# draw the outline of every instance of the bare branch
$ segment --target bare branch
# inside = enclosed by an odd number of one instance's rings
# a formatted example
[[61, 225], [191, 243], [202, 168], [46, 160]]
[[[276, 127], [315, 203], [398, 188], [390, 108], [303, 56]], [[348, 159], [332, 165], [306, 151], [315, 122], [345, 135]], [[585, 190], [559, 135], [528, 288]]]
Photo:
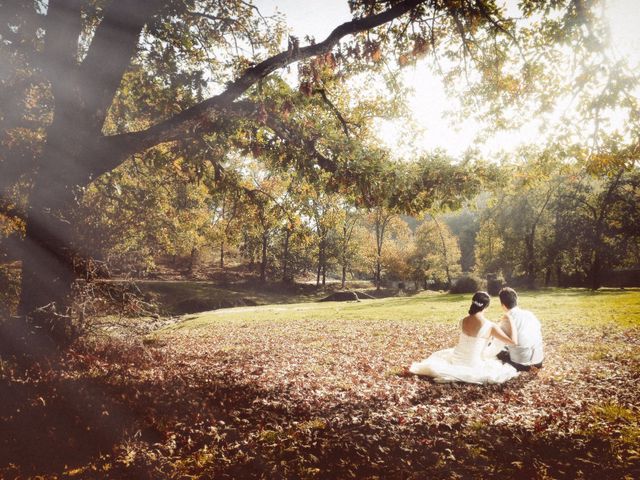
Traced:
[[330, 108], [334, 113], [340, 122], [343, 130], [346, 136], [349, 137], [350, 134], [347, 122], [346, 121], [341, 113], [335, 105], [331, 101], [328, 97], [326, 93], [325, 89], [316, 89], [315, 92], [320, 94], [324, 101]]

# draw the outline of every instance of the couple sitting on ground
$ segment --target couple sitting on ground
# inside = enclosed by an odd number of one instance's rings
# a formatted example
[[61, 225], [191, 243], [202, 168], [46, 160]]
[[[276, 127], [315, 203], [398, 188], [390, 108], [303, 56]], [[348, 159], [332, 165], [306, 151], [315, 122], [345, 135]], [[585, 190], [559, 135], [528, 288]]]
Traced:
[[540, 322], [534, 314], [517, 306], [518, 298], [517, 293], [512, 288], [503, 288], [499, 293], [500, 301], [505, 314], [499, 326], [486, 319], [483, 312], [490, 305], [490, 296], [485, 292], [475, 292], [468, 315], [460, 321], [461, 331], [458, 343], [455, 347], [435, 352], [428, 358], [420, 362], [411, 364], [410, 370], [413, 374], [431, 376], [438, 382], [451, 382], [460, 381], [470, 383], [502, 383], [533, 367], [541, 368], [543, 357], [543, 348]]

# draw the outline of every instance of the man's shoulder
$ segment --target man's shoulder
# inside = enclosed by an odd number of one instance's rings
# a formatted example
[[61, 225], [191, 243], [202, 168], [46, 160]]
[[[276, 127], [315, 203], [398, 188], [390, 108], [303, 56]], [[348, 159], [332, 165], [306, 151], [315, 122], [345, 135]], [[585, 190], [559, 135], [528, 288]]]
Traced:
[[522, 310], [522, 318], [526, 318], [527, 320], [526, 321], [530, 323], [533, 322], [536, 324], [540, 325], [540, 322], [536, 315], [531, 311], [527, 310]]
[[532, 311], [528, 310], [519, 307], [515, 307], [511, 312], [514, 317], [517, 317], [523, 319], [532, 319], [538, 322], [540, 322], [539, 321], [537, 317]]

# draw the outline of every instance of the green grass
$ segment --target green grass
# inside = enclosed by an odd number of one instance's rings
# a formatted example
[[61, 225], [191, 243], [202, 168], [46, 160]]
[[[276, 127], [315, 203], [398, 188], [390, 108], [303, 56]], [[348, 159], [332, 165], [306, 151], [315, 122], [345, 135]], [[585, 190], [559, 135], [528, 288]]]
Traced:
[[[299, 303], [225, 309], [186, 316], [185, 321], [168, 328], [172, 329], [198, 329], [222, 323], [263, 322], [279, 322], [313, 320], [331, 323], [358, 320], [368, 321], [385, 320], [440, 324], [454, 324], [466, 314], [470, 299], [470, 294], [449, 294], [424, 292], [414, 296], [352, 302]], [[591, 291], [582, 289], [547, 289], [538, 291], [527, 291], [520, 293], [520, 306], [533, 311], [545, 326], [558, 325], [594, 327], [611, 327], [630, 328], [640, 326], [640, 289]], [[494, 298], [486, 313], [489, 319], [498, 321], [503, 313], [498, 300]]]
[[[184, 316], [176, 324], [148, 335], [148, 348], [138, 348], [135, 342], [124, 342], [118, 351], [97, 339], [93, 352], [70, 366], [69, 378], [82, 377], [105, 383], [120, 405], [140, 418], [126, 432], [147, 431], [159, 434], [125, 439], [94, 461], [97, 473], [109, 470], [109, 478], [137, 478], [133, 469], [142, 467], [164, 478], [255, 478], [259, 475], [280, 478], [487, 478], [556, 478], [632, 478], [640, 467], [638, 386], [640, 318], [640, 289], [599, 291], [552, 289], [521, 293], [521, 307], [534, 311], [544, 324], [545, 365], [500, 385], [442, 385], [408, 374], [406, 367], [436, 351], [456, 344], [459, 319], [466, 314], [472, 296], [425, 292], [415, 296], [342, 303], [297, 303], [223, 309]], [[16, 398], [13, 414], [35, 419], [41, 403]], [[486, 315], [496, 321], [503, 313], [495, 298]]]

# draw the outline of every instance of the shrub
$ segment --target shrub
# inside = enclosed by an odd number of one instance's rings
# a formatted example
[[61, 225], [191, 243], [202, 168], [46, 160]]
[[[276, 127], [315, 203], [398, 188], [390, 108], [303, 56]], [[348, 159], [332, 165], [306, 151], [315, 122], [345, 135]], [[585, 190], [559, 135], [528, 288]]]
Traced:
[[455, 280], [451, 289], [449, 293], [474, 293], [477, 291], [482, 289], [482, 280], [476, 276], [470, 275], [464, 275]]
[[487, 274], [487, 293], [492, 296], [497, 296], [502, 288], [506, 285], [504, 279], [501, 275], [495, 274]]

